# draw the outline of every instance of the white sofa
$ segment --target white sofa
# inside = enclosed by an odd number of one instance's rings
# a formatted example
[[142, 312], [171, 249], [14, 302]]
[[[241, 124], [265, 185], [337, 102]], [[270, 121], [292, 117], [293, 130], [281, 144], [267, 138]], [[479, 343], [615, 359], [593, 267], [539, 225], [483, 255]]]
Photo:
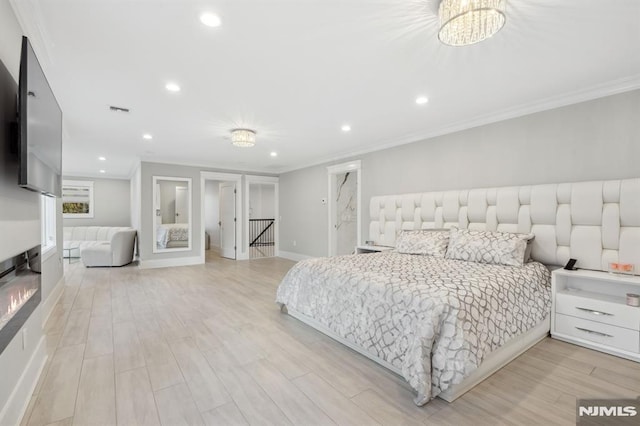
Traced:
[[136, 233], [135, 229], [128, 227], [84, 226], [79, 226], [75, 227], [64, 227], [64, 248], [78, 248], [64, 251], [65, 255], [71, 257], [80, 256], [85, 266], [89, 267], [100, 266], [122, 266], [132, 262], [134, 256]]

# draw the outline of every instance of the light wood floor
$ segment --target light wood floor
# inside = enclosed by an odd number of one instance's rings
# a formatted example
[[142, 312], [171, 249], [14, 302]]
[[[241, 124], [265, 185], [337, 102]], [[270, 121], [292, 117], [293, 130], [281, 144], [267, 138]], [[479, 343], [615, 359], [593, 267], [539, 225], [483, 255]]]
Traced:
[[318, 424], [390, 425], [575, 424], [575, 397], [636, 397], [640, 392], [640, 365], [551, 339], [543, 341], [452, 404], [437, 399], [422, 407], [413, 406], [411, 390], [401, 379], [372, 362], [280, 312], [274, 301], [275, 288], [293, 262], [277, 258], [235, 262], [211, 255], [210, 262], [200, 266], [146, 270], [130, 267], [85, 269], [79, 261], [66, 266], [66, 288], [45, 329], [50, 357], [22, 422], [26, 425], [118, 425], [245, 424], [305, 425]]

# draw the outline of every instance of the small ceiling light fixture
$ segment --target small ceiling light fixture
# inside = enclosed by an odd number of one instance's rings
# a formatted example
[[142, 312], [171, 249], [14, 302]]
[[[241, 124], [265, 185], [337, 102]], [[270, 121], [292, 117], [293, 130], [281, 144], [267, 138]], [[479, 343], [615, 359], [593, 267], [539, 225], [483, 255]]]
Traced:
[[425, 96], [420, 96], [416, 98], [416, 104], [420, 105], [424, 105], [424, 104], [428, 103], [428, 98]]
[[102, 161], [106, 161], [106, 157], [102, 156], [101, 156], [97, 158], [99, 159], [97, 160]]
[[181, 90], [180, 86], [175, 83], [170, 82], [165, 85], [166, 90], [170, 91], [171, 92], [178, 92]]
[[102, 169], [98, 171], [102, 174], [106, 173], [106, 171]]
[[231, 136], [232, 144], [239, 147], [254, 147], [256, 140], [256, 133], [254, 130], [243, 128], [231, 129]]
[[277, 152], [271, 152], [270, 155], [272, 157], [277, 157], [278, 153], [277, 155]]
[[342, 126], [341, 129], [343, 132], [347, 132], [351, 131], [351, 126], [347, 124], [346, 124]]
[[209, 27], [217, 27], [221, 25], [221, 20], [217, 15], [210, 13], [202, 13], [204, 14], [200, 15], [200, 19], [201, 23]]
[[147, 133], [142, 135], [143, 139], [148, 140], [154, 139], [152, 138], [154, 137], [150, 134]]
[[442, 0], [439, 6], [439, 27], [438, 38], [444, 44], [452, 46], [464, 46], [474, 44], [483, 41], [497, 33], [504, 25], [506, 20], [505, 11], [506, 0]]

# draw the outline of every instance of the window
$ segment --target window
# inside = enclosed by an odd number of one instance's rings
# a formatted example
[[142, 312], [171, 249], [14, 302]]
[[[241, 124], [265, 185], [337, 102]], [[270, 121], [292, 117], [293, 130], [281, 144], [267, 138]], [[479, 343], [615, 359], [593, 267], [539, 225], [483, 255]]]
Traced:
[[56, 198], [41, 195], [41, 230], [42, 234], [41, 239], [41, 253], [54, 249], [56, 246]]
[[63, 214], [64, 218], [93, 218], [94, 214], [93, 181], [76, 181], [64, 180], [62, 188]]

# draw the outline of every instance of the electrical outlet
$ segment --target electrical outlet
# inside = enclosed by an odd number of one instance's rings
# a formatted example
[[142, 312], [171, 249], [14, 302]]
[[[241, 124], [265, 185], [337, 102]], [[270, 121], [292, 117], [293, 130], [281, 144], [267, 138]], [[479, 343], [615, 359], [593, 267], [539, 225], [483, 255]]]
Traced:
[[297, 245], [297, 241], [293, 240], [292, 243], [294, 247]]
[[27, 346], [27, 329], [25, 326], [22, 331], [22, 349], [25, 350]]

